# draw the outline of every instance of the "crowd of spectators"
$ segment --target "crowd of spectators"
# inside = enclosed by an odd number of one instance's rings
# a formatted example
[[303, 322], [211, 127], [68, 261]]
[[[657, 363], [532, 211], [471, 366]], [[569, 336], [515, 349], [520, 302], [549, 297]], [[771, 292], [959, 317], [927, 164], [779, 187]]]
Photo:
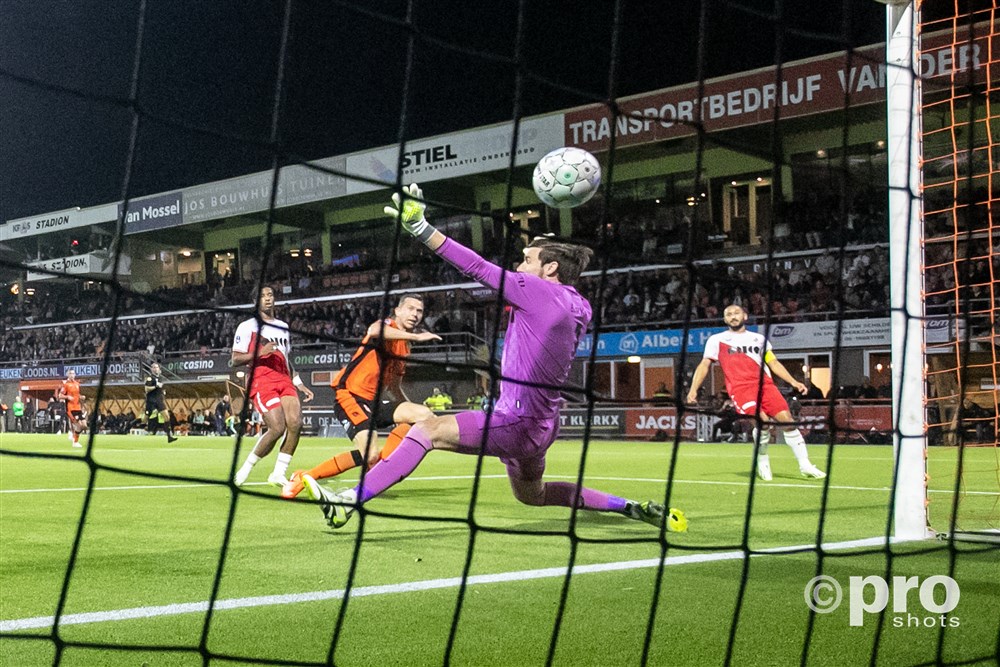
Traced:
[[717, 261], [708, 264], [634, 272], [612, 273], [604, 277], [592, 276], [584, 278], [582, 291], [595, 304], [600, 304], [601, 323], [608, 325], [632, 325], [692, 321], [716, 323], [725, 305], [736, 302], [743, 304], [753, 316], [763, 317], [769, 314], [773, 322], [784, 322], [823, 319], [838, 315], [838, 303], [844, 313], [858, 316], [887, 315], [889, 300], [888, 254], [884, 247], [876, 246], [847, 253], [842, 262], [835, 255], [824, 253], [791, 259], [773, 259], [770, 272], [764, 261], [736, 262]]
[[[769, 264], [759, 259], [719, 261], [686, 267], [650, 268], [585, 276], [579, 288], [597, 307], [602, 327], [680, 326], [686, 322], [716, 324], [726, 303], [742, 302], [754, 317], [770, 316], [774, 322], [825, 319], [842, 312], [859, 316], [888, 314], [888, 258], [884, 246], [854, 249], [841, 259], [830, 253], [778, 257]], [[123, 294], [113, 348], [119, 352], [201, 351], [228, 347], [237, 323], [252, 315], [248, 309], [221, 309], [229, 299], [247, 305], [252, 285], [238, 285], [242, 297], [235, 299], [237, 287], [222, 300], [205, 286], [157, 291], [150, 295]], [[98, 290], [83, 290], [76, 297], [53, 285], [51, 289], [24, 302], [6, 298], [0, 322], [0, 362], [65, 358], [84, 358], [102, 355], [112, 325], [99, 319], [111, 313], [111, 296]], [[310, 301], [302, 289], [278, 283], [277, 290], [284, 298], [307, 301], [281, 306], [279, 314], [297, 334], [299, 343], [338, 341], [353, 346], [379, 314], [382, 297]], [[439, 333], [464, 331], [488, 338], [496, 321], [496, 297], [470, 290], [446, 288], [427, 294], [427, 326]], [[373, 272], [364, 270], [321, 277], [320, 288], [308, 292], [314, 296], [377, 292], [385, 287], [373, 285]], [[395, 289], [466, 282], [448, 266], [447, 272], [408, 268], [389, 280]], [[208, 307], [218, 308], [180, 314], [175, 311]]]
[[[845, 215], [829, 207], [788, 204], [773, 234], [777, 251], [770, 259], [726, 249], [714, 253], [715, 258], [681, 265], [670, 255], [685, 238], [699, 211], [625, 211], [610, 231], [614, 243], [602, 245], [613, 257], [604, 276], [592, 269], [578, 287], [595, 306], [595, 320], [603, 327], [615, 329], [716, 325], [726, 303], [741, 302], [754, 318], [785, 322], [851, 317], [885, 317], [889, 311], [889, 264], [884, 215], [877, 206], [858, 201]], [[247, 305], [256, 283], [252, 276], [241, 278], [215, 274], [205, 283], [138, 293], [57, 281], [35, 283], [33, 295], [0, 293], [0, 362], [93, 357], [103, 354], [112, 326], [106, 319], [117, 313], [113, 344], [115, 352], [201, 351], [228, 348], [237, 322], [251, 315]], [[321, 267], [309, 262], [275, 263], [276, 276], [268, 281], [283, 302], [279, 314], [297, 333], [297, 344], [336, 341], [353, 346], [382, 309], [382, 291], [443, 286], [439, 291], [427, 293], [427, 326], [437, 332], [466, 331], [488, 339], [498, 321], [495, 294], [447, 287], [468, 281], [449, 266], [419, 251], [388, 271], [385, 259], [360, 251], [349, 260]], [[993, 275], [1000, 275], [1000, 266], [989, 264], [991, 239], [967, 240], [957, 253], [974, 259], [957, 272], [952, 244], [929, 242], [925, 248], [927, 313], [953, 314], [957, 303], [969, 303], [974, 333], [979, 325], [975, 313], [988, 313], [999, 305]]]
[[100, 433], [121, 434], [128, 434], [134, 428], [142, 426], [142, 420], [130, 409], [126, 411], [118, 414], [113, 414], [110, 410], [98, 412], [95, 416], [95, 421], [96, 427]]

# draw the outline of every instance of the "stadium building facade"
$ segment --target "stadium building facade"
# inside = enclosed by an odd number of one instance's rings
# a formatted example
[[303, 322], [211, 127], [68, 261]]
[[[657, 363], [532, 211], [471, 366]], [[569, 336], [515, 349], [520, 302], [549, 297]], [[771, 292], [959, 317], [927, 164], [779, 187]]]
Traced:
[[[37, 289], [105, 290], [114, 279], [141, 296], [208, 286], [218, 295], [229, 286], [257, 280], [265, 260], [285, 306], [327, 302], [331, 307], [419, 286], [459, 317], [464, 304], [481, 313], [453, 346], [432, 349], [423, 356], [463, 364], [488, 361], [489, 307], [496, 295], [466, 282], [418, 281], [420, 272], [407, 270], [421, 250], [403, 244], [393, 259], [394, 232], [381, 215], [388, 187], [420, 181], [431, 200], [431, 216], [449, 233], [487, 255], [499, 256], [512, 221], [528, 235], [548, 232], [589, 241], [605, 250], [609, 279], [641, 289], [664, 281], [689, 258], [706, 283], [757, 285], [768, 298], [776, 284], [813, 271], [834, 252], [836, 279], [884, 260], [886, 254], [885, 45], [873, 46], [784, 64], [779, 85], [772, 67], [621, 99], [615, 111], [596, 105], [409, 142], [315, 161], [89, 208], [49, 212], [0, 224], [0, 241], [31, 260], [17, 286], [21, 300]], [[797, 375], [807, 375], [828, 395], [860, 384], [866, 376], [878, 388], [889, 384], [888, 301], [811, 312], [774, 312], [756, 322]], [[661, 382], [673, 390], [701, 355], [700, 342], [718, 328], [718, 317], [695, 321], [687, 332], [673, 322], [641, 317], [636, 321], [608, 322], [580, 348], [576, 377], [581, 386], [589, 369], [596, 393], [620, 401], [646, 401]], [[562, 145], [576, 145], [598, 154], [612, 178], [597, 200], [580, 209], [557, 211], [540, 207], [531, 189], [531, 168], [542, 155]], [[184, 388], [172, 395], [193, 410], [239, 379], [229, 373], [224, 350], [171, 350], [153, 350]], [[18, 389], [41, 398], [68, 367], [92, 385], [101, 374], [98, 349], [90, 358], [40, 361], [19, 358], [0, 363], [0, 395], [9, 400]], [[947, 37], [926, 36], [922, 64], [938, 75], [982, 68], [979, 42], [954, 52]], [[323, 381], [356, 342], [345, 340], [305, 346], [299, 367], [318, 390], [319, 404], [333, 402]], [[137, 383], [143, 355], [124, 355], [107, 373], [110, 400], [129, 401], [127, 388]], [[414, 372], [417, 392], [450, 377], [469, 391], [482, 380], [470, 371], [448, 375], [439, 370]], [[928, 321], [928, 336], [951, 340], [961, 331], [947, 313]], [[150, 320], [191, 310], [204, 303], [171, 303], [139, 308], [155, 312], [134, 316]], [[11, 321], [7, 325], [18, 331], [45, 329], [59, 323]], [[120, 228], [124, 252], [116, 258], [109, 250]], [[723, 388], [721, 375], [708, 384], [712, 396]], [[247, 308], [244, 299], [212, 303]], [[82, 318], [75, 323], [101, 324], [102, 318]], [[852, 288], [834, 284], [840, 298]]]

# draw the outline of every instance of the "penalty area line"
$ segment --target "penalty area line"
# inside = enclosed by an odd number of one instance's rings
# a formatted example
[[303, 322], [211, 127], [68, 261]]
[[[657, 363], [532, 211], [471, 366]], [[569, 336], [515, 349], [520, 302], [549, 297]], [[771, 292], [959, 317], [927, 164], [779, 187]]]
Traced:
[[[186, 614], [207, 612], [210, 606], [208, 601], [194, 602], [62, 615], [57, 625], [62, 626], [165, 617]], [[213, 611], [219, 611], [343, 599], [345, 595], [344, 588], [322, 591], [216, 600]], [[462, 584], [461, 576], [354, 588], [350, 592], [350, 598], [357, 598], [455, 588]], [[565, 577], [568, 571], [566, 566], [469, 576], [465, 583], [471, 586], [488, 584], [509, 583]], [[625, 571], [658, 567], [662, 559], [647, 559], [574, 566], [571, 571], [573, 576], [598, 573]], [[663, 566], [668, 567], [690, 564], [742, 560], [746, 554], [742, 551], [693, 554], [662, 558]], [[0, 621], [0, 633], [52, 627], [55, 623], [53, 615]], [[886, 537], [874, 537], [862, 539], [822, 544], [824, 551], [831, 551], [880, 546], [886, 543]], [[765, 554], [755, 554], [755, 557], [814, 549], [815, 545], [808, 544], [767, 549]]]

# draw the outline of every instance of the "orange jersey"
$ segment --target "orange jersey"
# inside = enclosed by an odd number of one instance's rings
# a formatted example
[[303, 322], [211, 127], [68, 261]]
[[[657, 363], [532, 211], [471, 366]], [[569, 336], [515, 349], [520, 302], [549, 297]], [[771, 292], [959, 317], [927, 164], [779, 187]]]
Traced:
[[[375, 400], [381, 370], [384, 366], [384, 375], [381, 386], [393, 386], [398, 384], [405, 372], [405, 358], [410, 354], [410, 345], [408, 341], [383, 339], [380, 344], [378, 337], [366, 335], [348, 365], [336, 373], [330, 384], [336, 389], [345, 389], [355, 395], [368, 400]], [[386, 318], [383, 325], [399, 329], [398, 325], [390, 318]]]
[[66, 401], [67, 411], [81, 411], [81, 405], [80, 382], [67, 379], [62, 382], [61, 393]]

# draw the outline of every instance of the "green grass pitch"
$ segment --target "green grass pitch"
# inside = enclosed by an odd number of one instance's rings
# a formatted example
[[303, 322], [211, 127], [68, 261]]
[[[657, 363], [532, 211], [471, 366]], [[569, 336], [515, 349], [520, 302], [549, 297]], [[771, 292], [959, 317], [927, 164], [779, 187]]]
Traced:
[[[449, 658], [453, 665], [543, 665], [550, 656], [555, 665], [640, 665], [651, 611], [655, 609], [646, 659], [650, 665], [717, 665], [729, 658], [734, 665], [847, 664], [897, 665], [934, 664], [940, 647], [943, 663], [995, 664], [1000, 632], [1000, 552], [988, 546], [931, 541], [880, 547], [843, 544], [885, 535], [893, 454], [888, 446], [839, 446], [834, 449], [824, 513], [823, 483], [801, 479], [788, 447], [771, 445], [774, 481], [750, 486], [748, 445], [681, 444], [672, 472], [670, 443], [594, 441], [585, 449], [585, 484], [634, 499], [664, 498], [667, 477], [673, 476], [671, 504], [686, 511], [692, 528], [661, 543], [655, 528], [614, 515], [522, 506], [512, 496], [499, 461], [484, 459], [477, 485], [475, 457], [433, 452], [409, 479], [370, 504], [371, 513], [338, 532], [327, 528], [316, 504], [284, 501], [264, 482], [275, 456], [263, 460], [239, 493], [226, 484], [235, 458], [230, 439], [187, 437], [168, 447], [162, 437], [99, 436], [85, 449], [71, 449], [65, 436], [3, 434], [0, 442], [0, 665], [51, 665], [61, 644], [61, 665], [203, 665], [199, 646], [214, 656], [208, 665], [326, 664], [334, 637], [336, 665], [443, 665], [457, 607], [460, 611]], [[911, 590], [904, 611], [865, 615], [861, 626], [850, 625], [848, 580], [851, 576], [952, 576], [962, 595], [944, 629]], [[992, 517], [995, 526], [1000, 502], [996, 449], [967, 449], [959, 515]], [[815, 549], [742, 558], [741, 544], [754, 550], [814, 545], [818, 539], [832, 545], [822, 560], [822, 570], [843, 585], [843, 601], [835, 612], [811, 616], [804, 598], [805, 584], [818, 573]], [[950, 512], [956, 450], [931, 449], [931, 517]], [[582, 442], [558, 441], [548, 455], [549, 480], [575, 480], [581, 465]], [[346, 447], [346, 440], [308, 438], [302, 442], [291, 467], [309, 467]], [[829, 448], [812, 445], [811, 459], [826, 470]], [[54, 631], [51, 621], [64, 594], [63, 621]], [[468, 561], [470, 579], [463, 591], [458, 584]], [[331, 483], [337, 488], [357, 479], [354, 475]], [[217, 584], [215, 610], [205, 611]], [[578, 566], [567, 584], [565, 567]]]

